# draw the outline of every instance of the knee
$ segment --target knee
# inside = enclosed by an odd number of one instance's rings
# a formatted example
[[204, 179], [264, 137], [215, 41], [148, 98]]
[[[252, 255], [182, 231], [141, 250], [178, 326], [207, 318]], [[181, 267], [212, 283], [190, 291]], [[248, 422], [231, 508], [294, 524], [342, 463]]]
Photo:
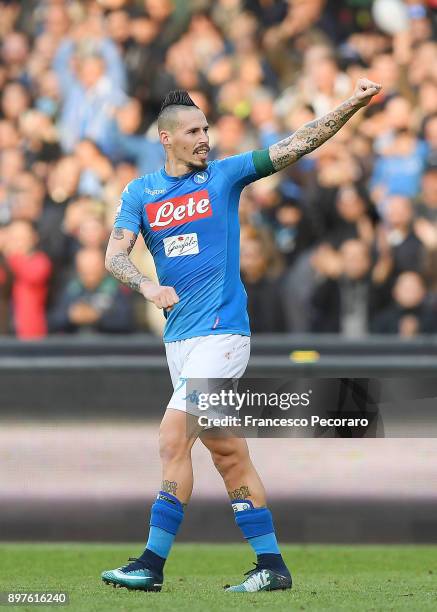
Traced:
[[170, 431], [169, 428], [161, 428], [159, 434], [159, 449], [161, 461], [165, 463], [181, 459], [189, 455], [190, 451], [190, 446], [189, 439], [183, 434], [177, 431]]
[[245, 464], [246, 456], [234, 449], [227, 450], [215, 450], [210, 452], [215, 466], [221, 475], [226, 478], [228, 476], [235, 473], [239, 470], [242, 470]]

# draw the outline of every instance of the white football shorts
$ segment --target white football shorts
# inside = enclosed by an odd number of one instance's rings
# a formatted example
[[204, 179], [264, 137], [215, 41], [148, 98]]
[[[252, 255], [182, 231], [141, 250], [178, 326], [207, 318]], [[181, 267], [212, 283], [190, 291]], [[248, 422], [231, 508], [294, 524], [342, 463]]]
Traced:
[[250, 355], [250, 337], [236, 334], [218, 334], [191, 338], [183, 340], [165, 343], [166, 355], [174, 391], [167, 407], [191, 413], [198, 417], [198, 409], [190, 410], [187, 400], [187, 389], [186, 380], [191, 379], [238, 379], [242, 377], [246, 369]]

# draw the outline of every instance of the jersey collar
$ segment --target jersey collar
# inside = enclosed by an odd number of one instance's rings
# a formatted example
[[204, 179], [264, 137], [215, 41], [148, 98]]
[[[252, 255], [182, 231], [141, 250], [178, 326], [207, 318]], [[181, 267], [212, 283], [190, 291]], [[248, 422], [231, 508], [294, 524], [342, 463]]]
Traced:
[[172, 176], [170, 175], [166, 172], [164, 166], [161, 170], [161, 174], [164, 179], [169, 181], [172, 182], [178, 182], [182, 180], [184, 180], [193, 174], [194, 174], [194, 171], [191, 171], [183, 175], [179, 176]]
[[[186, 179], [200, 172], [204, 171], [206, 170], [194, 170], [177, 177], [169, 175], [165, 170], [165, 167], [162, 167], [160, 172], [162, 177], [166, 180], [175, 183]], [[209, 162], [208, 165], [209, 167]]]

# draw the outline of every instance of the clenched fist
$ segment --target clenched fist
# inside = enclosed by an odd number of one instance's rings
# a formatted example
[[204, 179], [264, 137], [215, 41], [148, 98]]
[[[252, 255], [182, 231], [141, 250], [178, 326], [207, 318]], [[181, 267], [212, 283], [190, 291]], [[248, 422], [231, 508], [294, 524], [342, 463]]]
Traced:
[[382, 90], [382, 85], [374, 82], [366, 78], [360, 78], [357, 83], [352, 97], [355, 98], [357, 106], [362, 107], [366, 106], [374, 96], [378, 94]]
[[144, 282], [141, 286], [141, 292], [146, 299], [154, 303], [157, 308], [163, 309], [169, 311], [179, 302], [179, 298], [174, 288], [167, 286], [161, 286], [153, 282]]

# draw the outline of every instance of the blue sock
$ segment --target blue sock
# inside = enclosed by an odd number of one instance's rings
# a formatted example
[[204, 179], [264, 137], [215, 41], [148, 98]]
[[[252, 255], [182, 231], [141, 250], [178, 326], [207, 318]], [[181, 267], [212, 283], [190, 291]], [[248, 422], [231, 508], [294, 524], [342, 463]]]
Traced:
[[176, 497], [169, 493], [160, 491], [154, 504], [151, 509], [149, 537], [144, 552], [138, 559], [149, 569], [162, 576], [163, 568], [166, 560], [169, 554], [178, 530], [183, 519], [184, 513], [182, 504]]
[[257, 557], [257, 563], [260, 568], [271, 569], [280, 572], [288, 571], [281, 555], [277, 541], [271, 513], [267, 507], [255, 508], [250, 500], [236, 500], [231, 503], [235, 514], [235, 521], [242, 531], [244, 536], [252, 547]]

